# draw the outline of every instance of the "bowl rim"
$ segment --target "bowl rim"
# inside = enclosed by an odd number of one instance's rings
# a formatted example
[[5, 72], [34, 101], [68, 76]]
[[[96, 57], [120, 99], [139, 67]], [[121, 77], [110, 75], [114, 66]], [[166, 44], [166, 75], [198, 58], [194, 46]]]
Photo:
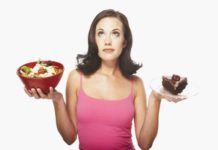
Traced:
[[19, 77], [27, 79], [37, 80], [41, 80], [53, 77], [58, 76], [62, 74], [63, 74], [64, 70], [65, 69], [63, 64], [57, 61], [49, 60], [39, 60], [43, 62], [51, 61], [58, 64], [62, 67], [61, 70], [62, 68], [62, 72], [55, 75], [49, 76], [49, 77], [35, 78], [22, 76], [20, 72], [19, 72], [21, 67], [26, 65], [29, 64], [35, 63], [35, 64], [39, 61], [34, 61], [26, 63], [18, 67], [16, 72]]

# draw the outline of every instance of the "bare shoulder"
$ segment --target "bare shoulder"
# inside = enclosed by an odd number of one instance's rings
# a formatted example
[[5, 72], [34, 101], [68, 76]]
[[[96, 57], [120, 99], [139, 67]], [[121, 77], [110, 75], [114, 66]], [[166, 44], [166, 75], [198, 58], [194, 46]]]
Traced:
[[69, 78], [73, 79], [77, 79], [76, 80], [80, 78], [80, 76], [81, 72], [76, 69], [73, 69], [69, 74]]
[[133, 74], [132, 79], [134, 82], [136, 88], [139, 88], [144, 85], [143, 80], [142, 78], [136, 75], [134, 75]]
[[142, 91], [145, 91], [144, 86], [143, 79], [140, 77], [136, 75], [134, 75], [133, 74], [132, 79], [134, 82], [134, 88], [136, 97], [139, 93], [142, 93]]
[[67, 85], [71, 87], [72, 87], [73, 85], [74, 89], [78, 89], [78, 88], [80, 84], [80, 76], [81, 72], [80, 72], [76, 69], [75, 69], [71, 71], [68, 76]]

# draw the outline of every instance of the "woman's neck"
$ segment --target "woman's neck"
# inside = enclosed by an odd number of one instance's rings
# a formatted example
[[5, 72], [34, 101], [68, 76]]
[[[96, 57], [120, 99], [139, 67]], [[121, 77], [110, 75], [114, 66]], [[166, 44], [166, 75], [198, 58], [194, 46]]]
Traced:
[[98, 71], [99, 73], [110, 76], [113, 76], [121, 74], [119, 67], [118, 62], [102, 62], [101, 66]]

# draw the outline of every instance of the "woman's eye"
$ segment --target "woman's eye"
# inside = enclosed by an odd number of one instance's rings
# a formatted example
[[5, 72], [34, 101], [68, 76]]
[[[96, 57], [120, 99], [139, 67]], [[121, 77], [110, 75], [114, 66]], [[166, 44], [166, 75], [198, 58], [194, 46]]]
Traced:
[[119, 37], [120, 35], [120, 33], [116, 31], [114, 31], [113, 33], [112, 31], [112, 36], [115, 37]]
[[98, 37], [103, 37], [104, 33], [103, 31], [100, 31], [97, 33]]

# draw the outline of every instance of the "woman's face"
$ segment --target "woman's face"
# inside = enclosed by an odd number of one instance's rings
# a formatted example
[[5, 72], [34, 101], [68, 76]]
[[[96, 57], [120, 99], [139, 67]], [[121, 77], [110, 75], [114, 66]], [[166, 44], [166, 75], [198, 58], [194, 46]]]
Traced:
[[118, 19], [114, 17], [107, 17], [102, 19], [97, 23], [95, 34], [96, 43], [98, 47], [98, 54], [100, 58], [104, 61], [112, 61], [117, 60], [122, 52], [122, 50], [125, 46], [125, 43], [124, 34], [122, 22]]

